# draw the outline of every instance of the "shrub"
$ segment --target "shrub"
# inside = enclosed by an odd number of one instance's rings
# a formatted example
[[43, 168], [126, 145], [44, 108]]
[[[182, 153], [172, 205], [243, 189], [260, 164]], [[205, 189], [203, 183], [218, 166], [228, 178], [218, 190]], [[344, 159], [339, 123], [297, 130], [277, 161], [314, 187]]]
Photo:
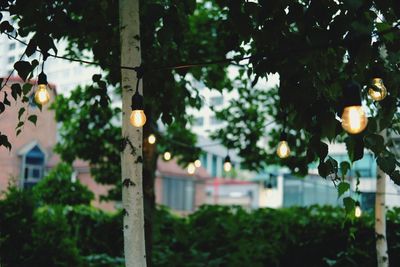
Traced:
[[41, 204], [50, 205], [75, 205], [84, 204], [88, 205], [94, 198], [94, 194], [85, 186], [81, 184], [79, 180], [72, 182], [71, 179], [73, 172], [73, 170], [71, 166], [65, 163], [61, 163], [51, 170], [33, 189], [34, 194], [37, 199]]

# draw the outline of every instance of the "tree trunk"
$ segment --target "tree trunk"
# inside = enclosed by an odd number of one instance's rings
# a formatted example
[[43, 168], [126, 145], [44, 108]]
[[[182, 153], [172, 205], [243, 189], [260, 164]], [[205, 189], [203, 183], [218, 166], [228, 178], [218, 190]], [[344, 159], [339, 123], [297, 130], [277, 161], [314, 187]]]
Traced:
[[[130, 126], [131, 100], [136, 84], [136, 73], [130, 70], [121, 70], [122, 100], [122, 126], [123, 148], [121, 159], [122, 169], [122, 204], [124, 213], [123, 220], [124, 248], [125, 263], [127, 267], [141, 267], [146, 266], [146, 261], [144, 229], [144, 214], [143, 201], [142, 170], [143, 160], [142, 151], [143, 129]], [[139, 66], [141, 63], [139, 29], [139, 0], [119, 0], [121, 55], [121, 65], [128, 66]], [[139, 87], [139, 92], [142, 93], [142, 87]]]
[[[377, 263], [377, 267], [389, 267], [389, 262], [388, 251], [386, 235], [386, 208], [385, 204], [386, 182], [386, 175], [378, 166], [377, 169], [376, 197], [375, 206], [375, 229], [376, 241]], [[386, 144], [387, 138], [386, 130], [382, 130], [381, 134], [384, 139]]]
[[155, 209], [155, 193], [154, 189], [155, 179], [155, 174], [157, 166], [157, 156], [158, 156], [156, 144], [148, 144], [147, 138], [152, 132], [154, 135], [154, 131], [151, 126], [153, 121], [152, 122], [151, 110], [146, 109], [146, 113], [148, 118], [148, 122], [143, 129], [144, 133], [143, 152], [144, 156], [143, 175], [143, 183], [144, 205], [145, 233], [147, 264], [148, 267], [152, 266], [152, 255], [153, 233], [153, 221]]

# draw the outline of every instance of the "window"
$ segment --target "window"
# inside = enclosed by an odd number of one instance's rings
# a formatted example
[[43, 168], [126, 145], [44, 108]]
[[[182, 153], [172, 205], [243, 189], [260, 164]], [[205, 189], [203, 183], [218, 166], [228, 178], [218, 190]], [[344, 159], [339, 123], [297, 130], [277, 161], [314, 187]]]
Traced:
[[221, 96], [214, 96], [216, 97], [211, 97], [210, 100], [210, 105], [213, 106], [217, 106], [223, 104], [223, 97]]
[[375, 192], [361, 192], [361, 199], [360, 203], [362, 210], [369, 211], [373, 211], [375, 206]]
[[14, 50], [16, 48], [16, 44], [15, 43], [11, 43], [10, 45], [9, 43], [9, 50]]
[[23, 187], [26, 188], [30, 188], [32, 187], [43, 177], [44, 173], [45, 156], [41, 149], [36, 145], [27, 153], [22, 157], [23, 177]]
[[221, 121], [214, 116], [210, 117], [210, 124], [213, 125], [217, 125], [221, 123]]
[[211, 174], [212, 177], [216, 177], [217, 176], [217, 172], [218, 168], [217, 163], [218, 162], [217, 157], [216, 155], [212, 155], [212, 159]]
[[8, 63], [14, 63], [15, 61], [15, 57], [13, 56], [8, 58]]
[[208, 165], [207, 158], [207, 154], [202, 154], [200, 157], [201, 162], [203, 167], [204, 167], [206, 170]]
[[163, 182], [163, 203], [172, 209], [182, 211], [192, 211], [194, 208], [194, 182], [191, 180], [179, 178], [171, 177], [164, 177]]
[[198, 117], [196, 118], [195, 118], [193, 126], [203, 126], [204, 122], [204, 118], [202, 117]]

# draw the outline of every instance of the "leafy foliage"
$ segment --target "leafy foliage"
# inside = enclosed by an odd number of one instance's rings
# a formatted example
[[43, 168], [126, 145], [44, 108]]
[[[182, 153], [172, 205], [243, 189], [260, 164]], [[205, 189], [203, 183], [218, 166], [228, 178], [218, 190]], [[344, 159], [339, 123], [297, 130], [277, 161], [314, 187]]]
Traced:
[[94, 194], [85, 186], [81, 184], [79, 180], [73, 182], [71, 178], [73, 174], [73, 170], [72, 167], [64, 163], [61, 163], [54, 168], [33, 188], [33, 192], [35, 196], [39, 202], [45, 205], [75, 205], [84, 204], [88, 205], [94, 198]]

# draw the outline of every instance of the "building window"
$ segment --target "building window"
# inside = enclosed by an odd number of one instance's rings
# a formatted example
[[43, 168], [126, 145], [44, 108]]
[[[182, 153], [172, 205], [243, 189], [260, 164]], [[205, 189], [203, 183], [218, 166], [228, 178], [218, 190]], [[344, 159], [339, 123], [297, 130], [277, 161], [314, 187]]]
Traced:
[[166, 205], [172, 209], [180, 211], [192, 211], [194, 208], [194, 193], [195, 191], [194, 186], [194, 182], [191, 180], [179, 178], [171, 177], [163, 177], [163, 204]]
[[14, 63], [15, 62], [15, 58], [16, 57], [12, 56], [8, 58], [8, 63]]
[[210, 124], [213, 125], [217, 125], [221, 123], [221, 120], [217, 119], [215, 116], [211, 116], [213, 117], [210, 117]]
[[196, 118], [195, 118], [193, 126], [203, 126], [204, 122], [204, 118], [202, 117], [198, 117]]
[[211, 97], [210, 100], [210, 105], [213, 106], [217, 106], [223, 104], [223, 97], [221, 96], [213, 96], [215, 97]]
[[16, 44], [15, 43], [11, 43], [10, 45], [9, 43], [9, 50], [14, 50], [16, 48]]
[[216, 155], [212, 155], [212, 159], [211, 174], [212, 177], [216, 177], [217, 175], [218, 166], [217, 165], [218, 162], [217, 157]]
[[45, 155], [40, 148], [36, 145], [27, 153], [22, 157], [23, 171], [22, 176], [23, 174], [23, 188], [31, 188], [43, 178], [44, 174]]
[[208, 165], [207, 158], [207, 154], [202, 154], [200, 157], [201, 162], [203, 167], [206, 169], [207, 169]]
[[361, 192], [361, 199], [360, 203], [362, 210], [369, 211], [373, 211], [375, 206], [375, 192]]

